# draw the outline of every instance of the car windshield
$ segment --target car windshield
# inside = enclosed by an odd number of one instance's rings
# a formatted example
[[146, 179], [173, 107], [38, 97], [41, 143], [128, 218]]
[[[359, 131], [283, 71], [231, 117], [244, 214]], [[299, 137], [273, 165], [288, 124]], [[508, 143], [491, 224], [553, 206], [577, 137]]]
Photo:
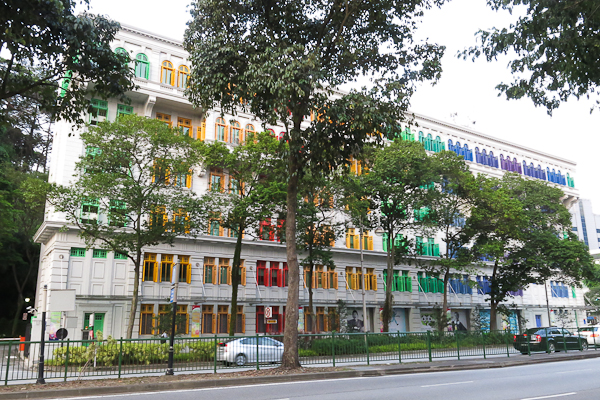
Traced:
[[579, 328], [579, 331], [584, 332], [592, 332], [598, 329], [596, 328], [598, 327], [586, 327], [582, 328]]

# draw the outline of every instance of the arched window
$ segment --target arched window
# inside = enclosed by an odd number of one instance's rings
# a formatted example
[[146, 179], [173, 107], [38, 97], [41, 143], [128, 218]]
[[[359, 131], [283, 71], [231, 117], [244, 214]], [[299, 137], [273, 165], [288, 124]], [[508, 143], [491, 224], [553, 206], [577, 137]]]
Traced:
[[251, 124], [247, 124], [245, 127], [245, 135], [247, 138], [248, 134], [255, 134], [256, 131], [255, 130], [254, 126]]
[[449, 150], [452, 150], [453, 148], [453, 143], [451, 139], [449, 139], [448, 142], [448, 146]]
[[187, 88], [189, 72], [189, 68], [188, 67], [184, 65], [180, 65], [178, 68], [177, 79], [178, 84], [177, 82], [178, 87], [183, 88]]
[[215, 135], [215, 139], [221, 141], [226, 141], [227, 135], [227, 127], [224, 119], [219, 117], [216, 121], [215, 131], [216, 131]]
[[145, 79], [149, 79], [149, 65], [148, 58], [145, 54], [141, 53], [140, 53], [136, 55], [135, 66], [135, 76], [141, 78]]
[[276, 137], [275, 131], [272, 129], [267, 129], [267, 131], [269, 131], [273, 137]]
[[277, 138], [280, 140], [284, 138], [282, 137], [284, 137], [286, 133], [285, 131], [281, 131]]
[[127, 50], [121, 47], [119, 47], [115, 49], [115, 52], [116, 54], [125, 55], [129, 58], [129, 54], [128, 54]]
[[162, 62], [161, 69], [161, 83], [173, 86], [174, 85], [175, 71], [173, 65], [170, 61], [166, 60]]
[[547, 181], [554, 182], [554, 174], [551, 173], [549, 167], [547, 167], [546, 170], [547, 175], [548, 179], [549, 180]]
[[232, 121], [231, 124], [231, 134], [229, 140], [232, 143], [240, 143], [241, 136], [241, 132], [240, 125], [237, 121]]

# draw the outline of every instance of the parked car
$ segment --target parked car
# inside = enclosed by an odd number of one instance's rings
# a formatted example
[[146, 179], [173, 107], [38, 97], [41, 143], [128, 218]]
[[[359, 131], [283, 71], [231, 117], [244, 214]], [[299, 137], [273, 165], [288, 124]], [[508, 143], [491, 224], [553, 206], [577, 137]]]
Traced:
[[268, 337], [244, 337], [227, 342], [219, 343], [217, 351], [217, 360], [222, 362], [227, 365], [233, 363], [238, 366], [242, 366], [250, 362], [256, 362], [258, 352], [258, 362], [280, 362], [283, 354], [284, 347], [283, 343]]
[[588, 346], [600, 346], [600, 327], [598, 326], [587, 326], [589, 327], [580, 328], [579, 333], [579, 334], [587, 339]]
[[513, 344], [514, 348], [523, 354], [527, 354], [528, 352], [545, 351], [552, 353], [566, 349], [569, 350], [587, 350], [588, 344], [586, 337], [572, 333], [565, 328], [553, 327], [528, 328], [524, 334], [515, 335]]

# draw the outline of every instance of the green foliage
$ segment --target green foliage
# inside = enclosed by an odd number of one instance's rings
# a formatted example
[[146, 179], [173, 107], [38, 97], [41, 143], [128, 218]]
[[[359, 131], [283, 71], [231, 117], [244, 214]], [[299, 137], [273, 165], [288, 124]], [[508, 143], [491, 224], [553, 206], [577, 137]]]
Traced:
[[495, 10], [504, 9], [519, 14], [525, 7], [526, 13], [508, 28], [496, 28], [478, 32], [480, 45], [466, 50], [462, 53], [463, 57], [471, 55], [475, 58], [483, 55], [488, 61], [496, 60], [498, 56], [506, 54], [513, 59], [509, 64], [514, 77], [513, 82], [500, 84], [496, 87], [510, 99], [518, 99], [525, 96], [530, 97], [536, 106], [545, 106], [549, 114], [563, 102], [572, 96], [578, 99], [595, 94], [600, 83], [600, 71], [597, 67], [597, 61], [600, 57], [600, 17], [597, 0], [565, 1], [527, 0], [488, 0], [488, 4]]
[[[57, 0], [53, 1], [33, 0], [29, 1], [9, 0], [0, 4], [0, 40], [2, 51], [0, 59], [0, 75], [2, 79], [0, 87], [0, 104], [12, 103], [17, 97], [34, 99], [42, 108], [63, 119], [83, 123], [82, 117], [89, 107], [89, 97], [123, 97], [124, 93], [134, 87], [132, 81], [133, 73], [128, 64], [128, 56], [114, 53], [109, 46], [120, 27], [118, 23], [86, 12], [77, 15], [73, 13], [78, 2], [74, 0]], [[65, 76], [69, 76], [68, 89], [57, 99], [59, 87]], [[0, 112], [0, 118], [5, 117], [4, 113], [7, 108], [3, 106]]]

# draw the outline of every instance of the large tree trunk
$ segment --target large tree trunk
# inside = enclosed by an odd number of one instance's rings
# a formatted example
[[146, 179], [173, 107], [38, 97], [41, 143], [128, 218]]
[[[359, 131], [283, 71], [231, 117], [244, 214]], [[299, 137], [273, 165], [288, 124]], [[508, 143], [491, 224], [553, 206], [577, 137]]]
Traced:
[[[134, 260], [134, 282], [133, 293], [128, 321], [126, 336], [127, 339], [131, 339], [133, 334], [133, 329], [137, 311], [138, 296], [140, 279], [141, 250], [142, 249], [138, 249], [136, 256], [136, 260]], [[155, 265], [155, 268], [158, 268], [158, 265]]]
[[236, 328], [237, 312], [238, 284], [239, 286], [241, 278], [240, 273], [240, 263], [242, 243], [242, 237], [243, 229], [240, 224], [237, 234], [238, 234], [235, 247], [234, 254], [233, 264], [231, 273], [232, 289], [232, 294], [230, 312], [229, 336], [234, 336]]
[[[299, 269], [296, 244], [296, 223], [298, 178], [299, 168], [297, 156], [294, 150], [294, 146], [289, 146], [293, 149], [289, 153], [287, 205], [286, 228], [286, 249], [288, 272], [288, 294], [285, 317], [284, 342], [284, 350], [281, 367], [285, 369], [294, 369], [300, 367], [298, 352], [298, 323], [299, 291]], [[299, 119], [297, 129], [299, 131], [299, 125], [301, 121]]]
[[[393, 298], [392, 295], [393, 278], [394, 252], [394, 237], [393, 232], [389, 231], [388, 237], [387, 239], [388, 243], [387, 262], [387, 272], [385, 294], [385, 299], [384, 306], [382, 311], [383, 325], [383, 332], [389, 332], [389, 322], [391, 321], [393, 312], [392, 307]], [[364, 319], [367, 316], [363, 316]]]
[[448, 324], [448, 319], [447, 312], [448, 306], [447, 291], [450, 272], [448, 267], [444, 274], [443, 285], [443, 298], [442, 311], [438, 325], [438, 329], [441, 333]]
[[491, 282], [490, 283], [490, 331], [497, 330], [497, 307], [499, 302], [496, 300], [498, 291], [494, 283], [496, 274], [497, 272], [498, 262], [496, 258], [494, 265]]

